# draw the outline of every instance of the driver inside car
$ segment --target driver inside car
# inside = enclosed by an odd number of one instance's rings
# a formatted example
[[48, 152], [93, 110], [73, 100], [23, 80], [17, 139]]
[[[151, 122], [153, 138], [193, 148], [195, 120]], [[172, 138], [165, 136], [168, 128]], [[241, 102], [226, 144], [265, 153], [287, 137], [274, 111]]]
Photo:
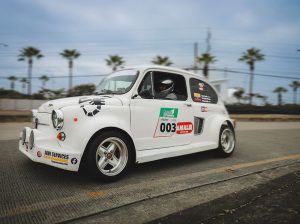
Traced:
[[161, 81], [160, 80], [158, 87], [156, 97], [160, 99], [164, 99], [177, 100], [177, 97], [175, 93], [174, 92], [174, 82], [172, 80], [168, 79], [165, 80]]

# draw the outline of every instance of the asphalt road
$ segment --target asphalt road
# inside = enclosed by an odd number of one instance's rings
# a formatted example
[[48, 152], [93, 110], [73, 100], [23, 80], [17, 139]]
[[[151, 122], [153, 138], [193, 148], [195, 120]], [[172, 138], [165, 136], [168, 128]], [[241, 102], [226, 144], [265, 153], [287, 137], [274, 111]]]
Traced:
[[[212, 153], [207, 152], [152, 162], [138, 165], [124, 178], [116, 183], [104, 184], [94, 182], [83, 172], [75, 173], [61, 170], [32, 162], [17, 150], [17, 137], [24, 124], [15, 124], [7, 123], [0, 124], [0, 182], [0, 223], [55, 223], [60, 222], [83, 223], [139, 223], [153, 221], [184, 210], [210, 202], [246, 189], [250, 189], [261, 184], [265, 184], [269, 181], [291, 173], [297, 173], [300, 169], [300, 123], [293, 122], [267, 123], [242, 122], [238, 124], [237, 135], [238, 141], [236, 151], [231, 158], [223, 159], [215, 158]], [[294, 200], [300, 200], [295, 195]], [[285, 213], [281, 216], [285, 218]]]

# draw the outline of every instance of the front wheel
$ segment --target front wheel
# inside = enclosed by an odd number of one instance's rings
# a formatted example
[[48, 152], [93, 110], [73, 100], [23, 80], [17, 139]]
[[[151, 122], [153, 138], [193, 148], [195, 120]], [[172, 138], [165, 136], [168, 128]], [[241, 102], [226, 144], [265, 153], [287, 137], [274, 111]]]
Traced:
[[131, 147], [130, 143], [127, 138], [127, 137], [120, 133], [115, 131], [109, 131], [107, 132], [101, 133], [95, 138], [94, 138], [89, 146], [87, 154], [87, 167], [90, 174], [95, 178], [100, 181], [109, 182], [114, 181], [118, 179], [125, 174], [129, 167], [132, 162], [132, 158]]
[[217, 156], [224, 157], [229, 157], [234, 151], [236, 142], [234, 130], [228, 126], [226, 125], [222, 125], [220, 130], [219, 139], [219, 146], [216, 150], [216, 152]]

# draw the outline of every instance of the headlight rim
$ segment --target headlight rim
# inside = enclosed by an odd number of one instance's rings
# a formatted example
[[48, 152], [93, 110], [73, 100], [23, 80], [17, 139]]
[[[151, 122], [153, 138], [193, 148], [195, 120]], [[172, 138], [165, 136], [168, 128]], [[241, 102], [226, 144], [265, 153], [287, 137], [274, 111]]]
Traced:
[[53, 127], [57, 130], [61, 130], [64, 124], [64, 119], [63, 112], [60, 110], [53, 110], [52, 113], [51, 118]]
[[22, 131], [22, 135], [21, 140], [22, 140], [22, 144], [23, 146], [26, 142], [27, 132], [26, 134], [27, 131], [25, 127]]
[[34, 132], [35, 131], [31, 130], [28, 141], [28, 147], [31, 151], [33, 149], [34, 145]]

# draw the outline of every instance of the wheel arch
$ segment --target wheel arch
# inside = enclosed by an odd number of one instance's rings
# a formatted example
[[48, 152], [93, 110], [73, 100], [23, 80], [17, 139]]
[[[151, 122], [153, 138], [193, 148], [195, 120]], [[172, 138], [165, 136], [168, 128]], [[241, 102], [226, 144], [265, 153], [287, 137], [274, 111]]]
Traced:
[[234, 133], [235, 131], [234, 123], [230, 120], [229, 119], [225, 120], [222, 124], [222, 125], [226, 125], [230, 127], [233, 131]]
[[228, 125], [234, 132], [234, 126], [232, 122], [229, 117], [225, 116], [218, 116], [220, 115], [213, 117], [212, 120], [210, 120], [209, 134], [208, 136], [211, 136], [213, 141], [217, 143], [219, 142], [219, 138], [220, 130], [223, 124], [224, 125]]
[[83, 164], [84, 164], [86, 160], [87, 150], [91, 143], [93, 139], [94, 139], [100, 134], [107, 131], [116, 131], [121, 133], [124, 134], [129, 141], [133, 150], [133, 161], [136, 162], [136, 152], [135, 145], [131, 136], [129, 133], [122, 129], [117, 127], [105, 127], [101, 129], [100, 129], [93, 134], [88, 141], [84, 150], [81, 161], [80, 165], [80, 169]]

